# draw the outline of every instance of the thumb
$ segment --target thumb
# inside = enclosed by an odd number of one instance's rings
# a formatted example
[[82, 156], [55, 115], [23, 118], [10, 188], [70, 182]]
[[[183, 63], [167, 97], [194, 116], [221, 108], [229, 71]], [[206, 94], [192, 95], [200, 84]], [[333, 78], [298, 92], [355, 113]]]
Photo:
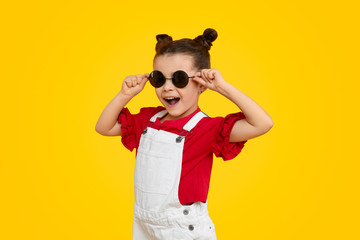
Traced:
[[140, 83], [141, 86], [144, 86], [148, 80], [148, 77], [151, 76], [147, 73], [145, 73], [142, 77], [142, 79]]
[[203, 86], [207, 85], [206, 84], [206, 83], [202, 78], [195, 75], [192, 79], [196, 81], [194, 82], [197, 82]]

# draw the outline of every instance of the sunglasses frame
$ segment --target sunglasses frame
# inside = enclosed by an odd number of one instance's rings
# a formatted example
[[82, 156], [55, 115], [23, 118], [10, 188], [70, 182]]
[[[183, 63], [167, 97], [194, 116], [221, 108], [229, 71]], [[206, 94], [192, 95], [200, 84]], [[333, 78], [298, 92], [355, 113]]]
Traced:
[[[156, 88], [160, 88], [161, 87], [165, 84], [166, 80], [172, 80], [173, 85], [178, 88], [183, 88], [187, 86], [190, 78], [194, 78], [196, 76], [188, 76], [188, 75], [185, 71], [181, 70], [176, 70], [178, 71], [174, 72], [172, 77], [170, 78], [166, 78], [162, 72], [157, 70], [155, 70], [151, 72], [149, 77], [148, 78], [150, 82], [151, 85]], [[175, 83], [175, 79], [174, 75], [179, 72], [183, 74], [184, 73], [187, 78], [185, 81], [187, 83], [183, 83], [186, 85], [179, 85], [176, 81]], [[164, 81], [161, 82], [161, 85], [156, 85], [154, 77], [150, 77], [154, 75], [154, 72], [159, 72], [164, 80]]]

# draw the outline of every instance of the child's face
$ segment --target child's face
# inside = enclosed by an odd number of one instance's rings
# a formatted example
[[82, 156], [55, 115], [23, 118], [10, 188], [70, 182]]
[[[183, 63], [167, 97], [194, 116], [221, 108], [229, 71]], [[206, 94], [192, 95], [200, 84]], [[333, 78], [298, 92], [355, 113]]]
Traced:
[[[168, 113], [167, 120], [173, 120], [181, 118], [187, 116], [192, 113], [197, 109], [199, 96], [201, 92], [201, 86], [190, 77], [188, 85], [183, 88], [178, 88], [174, 86], [171, 80], [166, 80], [164, 85], [160, 87], [155, 89], [157, 96], [166, 109]], [[153, 68], [163, 73], [166, 78], [171, 78], [174, 72], [178, 70], [182, 70], [186, 72], [189, 77], [194, 76], [197, 71], [193, 66], [193, 59], [191, 56], [183, 54], [166, 54], [158, 56], [154, 59]]]

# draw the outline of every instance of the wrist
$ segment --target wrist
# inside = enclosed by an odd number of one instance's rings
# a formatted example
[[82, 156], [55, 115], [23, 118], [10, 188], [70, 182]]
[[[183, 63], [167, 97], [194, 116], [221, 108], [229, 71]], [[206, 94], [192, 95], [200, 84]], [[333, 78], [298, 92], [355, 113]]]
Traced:
[[228, 98], [231, 93], [231, 92], [235, 87], [230, 84], [231, 83], [226, 82], [225, 83], [218, 87], [218, 92], [222, 95]]
[[124, 104], [125, 106], [132, 98], [132, 96], [127, 95], [123, 93], [120, 91], [115, 97], [116, 101], [117, 101]]

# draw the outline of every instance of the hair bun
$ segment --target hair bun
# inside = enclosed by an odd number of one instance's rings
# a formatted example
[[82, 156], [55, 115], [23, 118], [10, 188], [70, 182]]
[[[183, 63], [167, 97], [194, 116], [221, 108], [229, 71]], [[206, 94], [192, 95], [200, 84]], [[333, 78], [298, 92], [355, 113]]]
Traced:
[[156, 38], [158, 42], [168, 42], [173, 40], [172, 37], [166, 34], [160, 34], [156, 35]]
[[207, 41], [211, 43], [212, 42], [216, 40], [218, 35], [217, 32], [213, 29], [209, 28], [205, 30], [203, 34], [203, 35]]
[[215, 29], [207, 28], [203, 33], [203, 35], [200, 35], [193, 40], [196, 41], [200, 43], [202, 45], [208, 50], [210, 50], [211, 46], [212, 46], [212, 42], [216, 40], [218, 35]]
[[166, 34], [160, 34], [156, 35], [156, 37], [157, 43], [155, 48], [156, 52], [164, 45], [165, 45], [173, 41], [172, 37]]

